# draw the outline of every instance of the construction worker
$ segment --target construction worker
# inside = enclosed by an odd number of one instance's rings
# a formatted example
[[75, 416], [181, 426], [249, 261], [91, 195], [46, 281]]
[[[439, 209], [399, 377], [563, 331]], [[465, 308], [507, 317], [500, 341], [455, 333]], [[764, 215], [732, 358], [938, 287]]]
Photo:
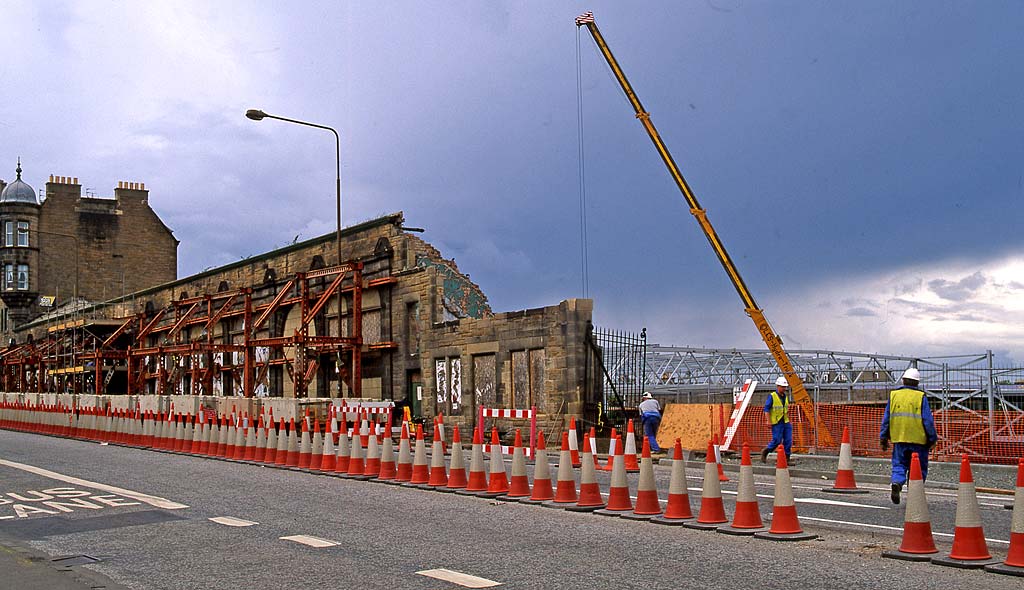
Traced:
[[651, 452], [663, 452], [656, 440], [656, 435], [661, 419], [661, 407], [659, 403], [650, 392], [644, 392], [642, 396], [642, 400], [638, 407], [644, 434], [647, 438], [649, 443]]
[[917, 368], [910, 367], [901, 375], [902, 387], [891, 391], [882, 420], [880, 432], [880, 445], [883, 451], [888, 450], [890, 441], [893, 443], [891, 482], [891, 501], [895, 504], [899, 504], [902, 487], [907, 480], [913, 453], [918, 453], [923, 480], [927, 478], [928, 462], [928, 452], [938, 440], [933, 417], [924, 391], [918, 387], [922, 376]]
[[766, 415], [767, 420], [772, 432], [772, 438], [768, 445], [761, 452], [761, 462], [766, 463], [768, 454], [782, 444], [788, 461], [790, 460], [792, 444], [792, 426], [788, 414], [790, 395], [788, 391], [789, 385], [785, 377], [781, 376], [776, 379], [776, 391], [770, 393], [767, 399], [763, 410]]

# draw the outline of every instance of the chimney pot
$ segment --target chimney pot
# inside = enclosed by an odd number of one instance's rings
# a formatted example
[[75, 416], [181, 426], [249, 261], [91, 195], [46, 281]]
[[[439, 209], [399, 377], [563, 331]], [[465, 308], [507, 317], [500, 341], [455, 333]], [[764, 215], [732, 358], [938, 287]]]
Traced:
[[49, 182], [52, 183], [54, 182], [54, 176], [55, 175], [51, 174], [49, 176]]
[[145, 183], [141, 183], [141, 190], [145, 190]]
[[73, 179], [73, 184], [79, 184], [78, 179], [79, 178], [75, 177]]
[[123, 181], [118, 181], [118, 183], [117, 188], [119, 189], [123, 188]]

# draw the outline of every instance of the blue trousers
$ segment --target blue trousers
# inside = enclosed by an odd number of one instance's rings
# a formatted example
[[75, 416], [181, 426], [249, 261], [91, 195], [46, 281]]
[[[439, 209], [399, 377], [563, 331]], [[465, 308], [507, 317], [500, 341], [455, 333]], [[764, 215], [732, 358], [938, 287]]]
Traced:
[[647, 438], [652, 452], [660, 452], [661, 449], [656, 441], [657, 430], [660, 425], [661, 418], [660, 414], [652, 412], [642, 413], [641, 418], [644, 434]]
[[923, 479], [927, 479], [928, 461], [928, 450], [927, 446], [913, 443], [892, 443], [892, 468], [891, 483], [902, 485], [907, 482], [909, 475], [911, 462], [913, 453], [918, 453]]
[[774, 451], [782, 443], [787, 459], [790, 457], [792, 445], [792, 424], [787, 422], [781, 422], [776, 424], [772, 425], [772, 438], [767, 447], [769, 452]]

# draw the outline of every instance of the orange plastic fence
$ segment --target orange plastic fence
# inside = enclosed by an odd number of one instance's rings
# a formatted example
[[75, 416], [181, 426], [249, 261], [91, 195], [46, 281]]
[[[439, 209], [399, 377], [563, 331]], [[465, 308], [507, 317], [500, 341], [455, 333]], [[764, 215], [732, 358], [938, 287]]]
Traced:
[[[933, 457], [940, 460], [944, 458], [955, 459], [965, 452], [969, 455], [972, 462], [1014, 464], [1024, 455], [1024, 414], [998, 412], [993, 415], [991, 424], [987, 413], [952, 409], [933, 411], [939, 442], [933, 450]], [[838, 453], [844, 426], [850, 429], [852, 449], [855, 456], [888, 457], [889, 453], [879, 448], [879, 431], [885, 408], [837, 404], [818, 404], [817, 411], [835, 444], [827, 446], [815, 443], [813, 421], [805, 418], [797, 408], [791, 408], [790, 417], [794, 427], [794, 442], [802, 432], [804, 439], [820, 453]], [[764, 447], [771, 439], [770, 430], [766, 424], [763, 411], [748, 411], [740, 423], [733, 448], [739, 448], [745, 441], [753, 448]]]

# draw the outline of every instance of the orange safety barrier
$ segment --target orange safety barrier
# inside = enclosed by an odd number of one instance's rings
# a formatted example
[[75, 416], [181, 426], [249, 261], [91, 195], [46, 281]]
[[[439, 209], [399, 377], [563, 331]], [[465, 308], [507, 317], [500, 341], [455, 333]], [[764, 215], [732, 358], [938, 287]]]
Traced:
[[[1016, 413], [995, 413], [993, 419], [994, 428], [990, 427], [988, 411], [972, 412], [960, 409], [932, 410], [939, 441], [930, 456], [937, 460], [958, 460], [962, 454], [967, 454], [973, 463], [1016, 464], [1019, 457], [1024, 456], [1024, 416]], [[818, 437], [817, 453], [838, 453], [844, 427], [849, 428], [853, 456], [887, 457], [891, 454], [879, 448], [879, 432], [885, 406], [868, 406], [849, 404], [817, 404], [817, 413], [829, 432], [832, 445], [821, 444], [822, 437]], [[741, 419], [732, 447], [740, 447], [745, 442], [755, 449], [763, 448], [772, 438], [761, 409], [752, 406]], [[806, 418], [795, 406], [790, 411], [794, 432], [794, 444], [801, 429], [809, 444], [814, 445], [815, 440], [812, 420]]]

